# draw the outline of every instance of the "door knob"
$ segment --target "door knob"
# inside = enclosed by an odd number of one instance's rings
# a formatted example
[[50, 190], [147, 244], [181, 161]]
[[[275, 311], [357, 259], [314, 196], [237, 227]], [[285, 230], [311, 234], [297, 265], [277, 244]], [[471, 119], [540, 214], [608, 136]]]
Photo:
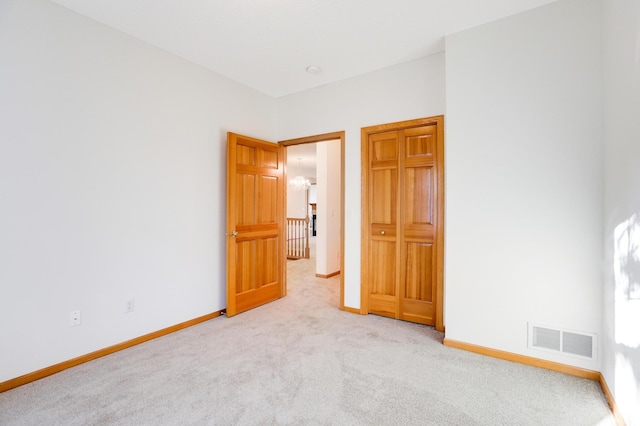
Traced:
[[385, 235], [385, 231], [381, 231], [380, 235], [381, 233], [381, 235]]

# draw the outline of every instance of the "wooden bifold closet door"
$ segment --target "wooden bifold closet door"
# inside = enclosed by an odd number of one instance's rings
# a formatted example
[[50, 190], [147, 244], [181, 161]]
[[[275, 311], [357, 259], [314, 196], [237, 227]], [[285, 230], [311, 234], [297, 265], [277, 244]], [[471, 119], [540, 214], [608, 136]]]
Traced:
[[430, 118], [370, 127], [362, 129], [363, 209], [362, 254], [362, 307], [365, 312], [435, 326], [442, 329], [442, 289], [443, 237], [442, 233], [443, 191], [443, 118], [439, 116]]

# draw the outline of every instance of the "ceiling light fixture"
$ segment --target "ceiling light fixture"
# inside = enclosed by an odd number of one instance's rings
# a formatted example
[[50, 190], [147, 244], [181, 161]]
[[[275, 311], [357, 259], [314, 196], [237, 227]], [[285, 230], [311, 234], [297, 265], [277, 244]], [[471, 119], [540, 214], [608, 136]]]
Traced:
[[[290, 187], [294, 190], [305, 190], [309, 189], [311, 185], [310, 181], [303, 176], [299, 175], [289, 181], [289, 183]], [[302, 158], [298, 158], [298, 167], [300, 170], [301, 166], [300, 164]]]
[[290, 187], [294, 190], [304, 190], [309, 189], [311, 185], [309, 180], [302, 176], [296, 176], [295, 178], [289, 181]]
[[321, 69], [319, 66], [313, 65], [309, 65], [306, 69], [307, 72], [311, 74], [317, 74], [321, 73]]

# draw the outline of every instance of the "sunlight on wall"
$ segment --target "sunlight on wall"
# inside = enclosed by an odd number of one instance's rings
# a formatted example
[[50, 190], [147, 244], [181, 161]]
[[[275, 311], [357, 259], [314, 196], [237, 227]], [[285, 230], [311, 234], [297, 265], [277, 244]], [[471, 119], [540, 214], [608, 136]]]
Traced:
[[614, 232], [614, 255], [615, 291], [615, 342], [631, 348], [640, 348], [640, 332], [638, 326], [640, 322], [640, 214], [634, 214], [627, 220], [618, 225]]
[[[619, 353], [616, 354], [615, 367], [615, 376], [616, 402], [619, 407], [637, 407], [638, 401], [640, 401], [640, 390], [635, 380], [634, 370], [631, 361], [623, 354]], [[630, 425], [637, 423], [629, 422]]]
[[640, 424], [640, 414], [637, 410], [640, 399], [640, 369], [638, 356], [640, 344], [640, 214], [636, 213], [617, 226], [614, 231], [614, 272], [615, 282], [614, 305], [614, 333], [616, 346], [615, 351], [615, 379], [614, 392], [617, 404], [624, 411], [630, 414], [635, 410], [634, 419], [626, 418], [628, 424]]

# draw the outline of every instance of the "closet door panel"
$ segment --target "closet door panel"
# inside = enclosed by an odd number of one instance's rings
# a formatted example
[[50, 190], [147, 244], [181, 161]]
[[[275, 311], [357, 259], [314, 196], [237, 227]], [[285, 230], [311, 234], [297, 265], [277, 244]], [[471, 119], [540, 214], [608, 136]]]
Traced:
[[402, 130], [403, 154], [400, 164], [402, 191], [402, 218], [399, 231], [401, 244], [400, 266], [399, 319], [435, 326], [435, 312], [434, 297], [436, 289], [435, 265], [436, 260], [434, 247], [436, 234], [435, 220], [436, 216], [435, 208], [437, 201], [435, 162], [436, 153], [435, 134], [435, 126], [424, 126]]
[[398, 186], [399, 137], [398, 131], [374, 134], [369, 138], [369, 155], [368, 186], [369, 196], [368, 209], [370, 221], [369, 228], [369, 262], [370, 267], [369, 274], [370, 278], [368, 292], [369, 312], [394, 318], [398, 318], [398, 285], [399, 275], [398, 264], [400, 251], [397, 240], [399, 195]]

